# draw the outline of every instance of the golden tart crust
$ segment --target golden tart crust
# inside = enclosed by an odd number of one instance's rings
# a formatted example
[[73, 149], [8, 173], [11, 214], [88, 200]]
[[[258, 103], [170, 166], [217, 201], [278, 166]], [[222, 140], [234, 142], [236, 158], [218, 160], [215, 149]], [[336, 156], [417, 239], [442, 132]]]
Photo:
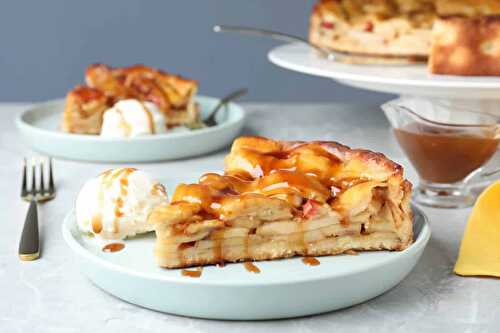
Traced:
[[84, 86], [77, 86], [67, 94], [66, 101], [61, 127], [62, 130], [69, 133], [84, 134], [99, 134], [102, 126], [102, 117], [104, 112], [108, 107], [108, 99], [100, 90]]
[[430, 72], [436, 74], [458, 75], [471, 76], [500, 76], [500, 15], [496, 16], [467, 17], [457, 16], [451, 16], [438, 19], [435, 23], [432, 38], [432, 43], [431, 54], [428, 65]]
[[234, 142], [230, 153], [225, 160], [225, 173], [221, 175], [213, 173], [204, 174], [196, 184], [180, 184], [176, 189], [171, 203], [158, 206], [150, 215], [149, 222], [154, 224], [157, 237], [155, 252], [158, 264], [163, 267], [173, 268], [250, 260], [266, 260], [302, 255], [312, 256], [337, 254], [353, 250], [403, 250], [412, 243], [412, 213], [409, 205], [411, 184], [403, 178], [403, 168], [383, 155], [365, 150], [354, 150], [334, 142], [292, 142], [276, 141], [259, 137], [241, 137]]
[[321, 0], [315, 5], [310, 19], [309, 36], [310, 42], [321, 47], [341, 52], [386, 57], [402, 57], [414, 60], [425, 60], [429, 53], [431, 28], [436, 15], [433, 2], [428, 0], [395, 1], [391, 0]]
[[[429, 69], [431, 73], [458, 75], [500, 75], [500, 40], [499, 29], [500, 1], [494, 0], [320, 0], [315, 5], [310, 19], [309, 38], [310, 42], [321, 47], [347, 53], [369, 55], [377, 58], [369, 58], [369, 63], [389, 63], [388, 58], [401, 58], [410, 61], [429, 59]], [[363, 60], [353, 60], [353, 62], [360, 62]]]

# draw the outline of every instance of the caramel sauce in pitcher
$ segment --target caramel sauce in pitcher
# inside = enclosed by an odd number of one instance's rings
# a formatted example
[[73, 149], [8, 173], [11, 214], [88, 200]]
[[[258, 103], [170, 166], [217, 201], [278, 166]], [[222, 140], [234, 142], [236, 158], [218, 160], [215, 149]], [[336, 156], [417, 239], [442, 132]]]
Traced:
[[422, 179], [436, 183], [454, 183], [462, 180], [472, 172], [482, 166], [496, 153], [499, 140], [493, 137], [482, 136], [443, 129], [417, 123], [411, 123], [401, 128], [393, 130], [399, 143]]
[[303, 259], [302, 257], [302, 262], [307, 265], [312, 266], [316, 266], [320, 265], [320, 261], [317, 259], [313, 257], [304, 257]]
[[252, 273], [259, 274], [261, 271], [256, 265], [249, 261], [248, 261], [244, 263], [244, 266], [247, 271]]

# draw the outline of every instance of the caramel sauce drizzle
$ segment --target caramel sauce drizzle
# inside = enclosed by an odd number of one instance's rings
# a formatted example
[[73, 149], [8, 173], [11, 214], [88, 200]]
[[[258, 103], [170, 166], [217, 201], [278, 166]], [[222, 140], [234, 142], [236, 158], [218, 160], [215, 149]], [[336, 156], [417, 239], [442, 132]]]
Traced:
[[[102, 177], [98, 194], [98, 200], [99, 210], [102, 211], [104, 207], [104, 192], [111, 187], [114, 181], [120, 177], [120, 185], [119, 196], [114, 201], [115, 206], [114, 209], [115, 220], [113, 222], [113, 232], [115, 233], [119, 231], [118, 219], [124, 216], [123, 210], [124, 200], [128, 194], [128, 176], [138, 169], [133, 168], [123, 168], [116, 171], [112, 170], [108, 170], [99, 175]], [[102, 217], [100, 214], [93, 217], [91, 223], [93, 232], [97, 234], [101, 233], [103, 228], [102, 223]]]
[[[233, 169], [227, 168], [224, 175], [209, 173], [202, 176], [197, 184], [180, 184], [176, 189], [172, 197], [171, 205], [187, 202], [199, 204], [201, 208], [200, 212], [192, 216], [192, 220], [173, 226], [181, 234], [190, 222], [211, 219], [224, 220], [223, 211], [225, 204], [235, 200], [239, 200], [244, 196], [257, 196], [278, 197], [289, 202], [292, 206], [294, 214], [303, 217], [303, 221], [299, 223], [298, 240], [304, 256], [303, 262], [308, 265], [315, 266], [320, 264], [318, 259], [306, 256], [309, 254], [306, 237], [307, 216], [302, 216], [304, 203], [308, 200], [317, 202], [319, 205], [328, 204], [335, 208], [336, 197], [350, 187], [369, 180], [364, 178], [356, 177], [350, 177], [350, 170], [337, 180], [335, 176], [343, 166], [342, 156], [344, 152], [337, 148], [324, 146], [319, 143], [311, 144], [295, 144], [285, 151], [259, 152], [251, 149], [239, 148], [237, 163], [232, 163], [240, 168]], [[213, 261], [222, 265], [224, 260], [223, 245], [224, 237], [213, 238]], [[244, 258], [252, 259], [250, 251], [251, 233], [244, 238]], [[191, 246], [181, 245], [177, 251], [179, 262], [184, 265], [184, 252]], [[244, 266], [249, 272], [259, 273], [260, 269], [251, 262], [245, 262]], [[340, 221], [343, 226], [349, 226], [349, 220], [344, 218]], [[297, 195], [300, 199], [297, 205]]]
[[125, 131], [125, 134], [127, 137], [131, 135], [132, 130], [132, 126], [127, 122], [125, 117], [123, 114], [122, 110], [115, 106], [115, 109], [120, 116], [121, 120], [121, 124]]
[[261, 271], [255, 264], [249, 261], [245, 261], [247, 262], [244, 262], [244, 266], [247, 271], [252, 273], [259, 274]]
[[150, 194], [153, 195], [167, 196], [167, 193], [165, 188], [162, 184], [158, 183], [156, 183], [151, 190]]
[[102, 218], [100, 214], [93, 217], [91, 223], [92, 229], [94, 233], [99, 234], [102, 230]]
[[172, 202], [183, 201], [199, 203], [205, 211], [219, 218], [220, 214], [220, 209], [226, 201], [237, 200], [239, 196], [252, 194], [278, 198], [288, 201], [293, 207], [301, 208], [301, 199], [312, 199], [321, 203], [334, 204], [336, 197], [348, 188], [368, 180], [357, 177], [352, 178], [346, 174], [338, 179], [334, 178], [344, 163], [340, 157], [343, 153], [336, 149], [325, 146], [320, 143], [296, 144], [285, 151], [260, 152], [247, 148], [240, 148], [238, 152], [238, 162], [234, 165], [243, 165], [237, 169], [226, 168], [225, 176], [212, 173], [207, 173], [200, 178], [198, 184], [182, 184], [178, 186], [172, 198]]
[[320, 261], [317, 259], [313, 257], [304, 257], [303, 259], [302, 257], [302, 262], [307, 265], [312, 266], [316, 266], [320, 265]]
[[143, 110], [145, 113], [148, 120], [148, 123], [151, 135], [152, 134], [156, 134], [156, 130], [155, 125], [153, 118], [153, 116], [151, 112], [142, 101], [139, 101], [140, 105], [141, 105]]
[[196, 241], [191, 241], [193, 242], [180, 243], [182, 244], [178, 245], [178, 250], [182, 250], [181, 251], [186, 249], [194, 247], [196, 243]]
[[202, 267], [200, 267], [195, 270], [182, 269], [181, 274], [183, 276], [194, 278], [198, 278], [201, 277], [202, 273]]
[[112, 253], [120, 251], [124, 249], [125, 248], [125, 244], [121, 243], [110, 243], [103, 247], [102, 250], [104, 252]]

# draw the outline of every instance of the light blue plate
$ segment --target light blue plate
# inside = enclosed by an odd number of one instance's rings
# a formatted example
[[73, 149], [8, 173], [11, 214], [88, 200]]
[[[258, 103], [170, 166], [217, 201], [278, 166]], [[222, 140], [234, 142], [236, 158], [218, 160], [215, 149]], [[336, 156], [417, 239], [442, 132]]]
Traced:
[[[35, 150], [52, 156], [76, 160], [106, 162], [147, 162], [191, 157], [211, 152], [229, 145], [238, 134], [244, 124], [245, 112], [238, 104], [230, 103], [226, 111], [221, 111], [218, 115], [218, 126], [184, 132], [178, 132], [124, 139], [104, 138], [94, 135], [81, 135], [65, 133], [59, 130], [65, 100], [54, 100], [36, 106], [22, 113], [16, 120], [16, 124], [25, 142]], [[202, 119], [206, 117], [219, 100], [211, 97], [198, 96], [196, 100], [200, 104]]]
[[[76, 255], [83, 273], [102, 289], [128, 302], [159, 311], [187, 316], [218, 319], [245, 320], [275, 319], [302, 316], [326, 312], [346, 307], [366, 301], [383, 293], [397, 285], [412, 269], [419, 259], [430, 237], [431, 232], [425, 216], [418, 208], [413, 206], [415, 242], [406, 250], [399, 252], [364, 252], [356, 256], [346, 255], [319, 257], [321, 264], [315, 267], [303, 265], [301, 258], [256, 262], [262, 273], [254, 274], [246, 271], [243, 264], [229, 264], [222, 268], [211, 266], [205, 267], [200, 278], [183, 277], [179, 269], [163, 269], [157, 266], [153, 255], [154, 233], [126, 241], [126, 249], [115, 253], [104, 253], [101, 249], [103, 244], [94, 239], [80, 233], [77, 228], [73, 212], [66, 217], [62, 228], [64, 239]], [[179, 181], [163, 183], [172, 190]]]

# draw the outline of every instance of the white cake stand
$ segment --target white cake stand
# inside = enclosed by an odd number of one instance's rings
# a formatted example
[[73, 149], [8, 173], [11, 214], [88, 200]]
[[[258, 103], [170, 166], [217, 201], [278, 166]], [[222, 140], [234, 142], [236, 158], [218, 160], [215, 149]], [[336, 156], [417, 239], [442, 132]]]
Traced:
[[270, 62], [287, 69], [312, 75], [330, 78], [347, 85], [367, 90], [402, 95], [423, 96], [431, 98], [469, 100], [477, 101], [492, 100], [498, 101], [500, 97], [500, 77], [472, 77], [437, 75], [429, 74], [424, 64], [406, 65], [360, 65], [340, 63], [319, 57], [314, 50], [303, 44], [293, 43], [280, 46], [271, 50], [268, 55]]
[[[372, 91], [422, 98], [426, 104], [433, 105], [445, 106], [451, 110], [456, 109], [465, 109], [489, 113], [500, 117], [500, 77], [473, 77], [438, 75], [431, 75], [424, 64], [405, 65], [395, 64], [387, 64], [373, 65], [340, 63], [320, 57], [316, 52], [305, 44], [297, 43], [291, 43], [274, 48], [269, 52], [268, 57], [271, 62], [279, 66], [290, 70], [312, 75], [329, 78], [349, 86]], [[489, 179], [482, 178], [481, 180], [471, 180], [472, 191], [478, 193], [495, 178]], [[484, 168], [489, 168], [500, 165], [500, 159], [498, 155]]]

